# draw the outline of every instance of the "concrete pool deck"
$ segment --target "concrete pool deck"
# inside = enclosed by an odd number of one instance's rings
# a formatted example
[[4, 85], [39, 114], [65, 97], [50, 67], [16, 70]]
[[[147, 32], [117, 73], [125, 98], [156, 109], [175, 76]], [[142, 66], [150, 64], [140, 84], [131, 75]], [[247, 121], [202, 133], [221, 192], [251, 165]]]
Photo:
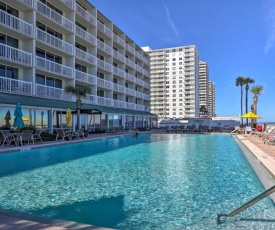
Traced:
[[[67, 221], [58, 220], [51, 223], [46, 223], [37, 219], [24, 218], [24, 216], [18, 216], [6, 215], [2, 213], [0, 215], [0, 229], [7, 230], [14, 230], [18, 229], [29, 230], [39, 230], [37, 229], [49, 230], [78, 229], [83, 230], [107, 230], [108, 228], [99, 227], [88, 225]], [[268, 172], [273, 179], [275, 179], [275, 145], [269, 145], [265, 144], [260, 140], [248, 134], [244, 135], [234, 135], [252, 154], [257, 160]], [[85, 141], [110, 138], [124, 135], [126, 134], [92, 134], [85, 139], [76, 140], [68, 141], [60, 141], [38, 142], [34, 144], [30, 144], [22, 146], [10, 146], [0, 147], [0, 154], [9, 152], [18, 151], [27, 151], [31, 149], [63, 144], [67, 144]], [[128, 135], [132, 135], [130, 132]], [[223, 135], [229, 135], [228, 133]]]

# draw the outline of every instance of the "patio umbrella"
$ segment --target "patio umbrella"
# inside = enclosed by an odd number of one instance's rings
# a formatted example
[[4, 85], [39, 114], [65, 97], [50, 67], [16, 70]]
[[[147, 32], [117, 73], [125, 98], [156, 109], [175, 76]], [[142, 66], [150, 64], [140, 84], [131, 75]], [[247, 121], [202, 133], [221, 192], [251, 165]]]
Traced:
[[242, 118], [247, 118], [256, 119], [261, 118], [261, 117], [251, 112], [248, 112], [248, 113], [241, 116], [239, 117]]
[[66, 112], [66, 123], [67, 127], [72, 127], [72, 114], [70, 108], [68, 108]]
[[30, 119], [26, 117], [22, 116], [22, 120], [25, 121], [30, 121]]
[[14, 117], [14, 122], [13, 126], [16, 127], [24, 127], [24, 123], [22, 118], [23, 114], [22, 113], [21, 106], [20, 102], [18, 102], [15, 109], [14, 113], [15, 119]]

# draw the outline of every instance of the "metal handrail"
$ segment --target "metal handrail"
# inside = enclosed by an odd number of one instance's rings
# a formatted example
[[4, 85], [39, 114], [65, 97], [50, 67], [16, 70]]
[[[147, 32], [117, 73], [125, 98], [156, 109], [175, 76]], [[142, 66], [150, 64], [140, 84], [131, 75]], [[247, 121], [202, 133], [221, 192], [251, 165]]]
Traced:
[[275, 184], [274, 186], [270, 188], [256, 197], [246, 203], [232, 212], [228, 214], [218, 214], [216, 218], [217, 225], [221, 223], [221, 217], [232, 217], [256, 203], [261, 200], [275, 191]]

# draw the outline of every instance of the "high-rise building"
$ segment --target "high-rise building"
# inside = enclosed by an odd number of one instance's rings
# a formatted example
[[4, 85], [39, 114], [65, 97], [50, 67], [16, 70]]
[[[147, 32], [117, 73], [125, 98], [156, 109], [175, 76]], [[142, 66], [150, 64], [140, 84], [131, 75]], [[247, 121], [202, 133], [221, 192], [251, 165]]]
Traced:
[[208, 115], [208, 104], [209, 88], [208, 83], [209, 85], [209, 79], [208, 66], [206, 62], [200, 61], [199, 62], [199, 103], [200, 115]]
[[143, 47], [144, 50], [148, 52], [151, 61], [150, 70], [151, 80], [150, 78], [151, 88], [151, 101], [150, 105], [152, 114], [156, 114], [161, 118], [180, 118], [199, 117], [199, 55], [196, 46], [191, 45], [189, 46], [185, 46], [170, 48], [155, 50], [151, 50], [150, 47]]
[[[64, 88], [69, 85], [84, 85], [91, 88], [91, 94], [83, 100], [83, 109], [89, 110], [88, 114], [82, 116], [80, 125], [90, 125], [110, 128], [120, 126], [137, 127], [150, 125], [153, 116], [150, 112], [150, 65], [149, 56], [133, 41], [115, 25], [86, 0], [0, 0], [0, 103], [0, 111], [12, 110], [15, 101], [21, 101], [24, 110], [29, 111], [30, 116], [37, 119], [33, 123], [41, 126], [41, 115], [43, 111], [44, 123], [51, 128], [60, 127], [64, 124], [64, 116], [60, 116], [69, 107], [74, 110], [76, 97], [65, 93]], [[100, 113], [100, 117], [89, 119], [94, 110]], [[4, 120], [3, 114], [0, 114], [0, 120]]]
[[209, 81], [209, 89], [208, 104], [208, 113], [210, 117], [212, 117], [216, 116], [215, 109], [215, 84], [211, 81]]

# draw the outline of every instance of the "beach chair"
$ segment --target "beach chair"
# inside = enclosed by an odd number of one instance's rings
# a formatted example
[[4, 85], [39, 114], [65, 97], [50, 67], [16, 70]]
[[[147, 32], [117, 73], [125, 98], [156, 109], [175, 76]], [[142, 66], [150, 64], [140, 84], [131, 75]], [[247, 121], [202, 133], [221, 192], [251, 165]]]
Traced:
[[6, 142], [7, 145], [9, 145], [13, 142], [15, 142], [15, 141], [12, 135], [6, 135], [6, 133], [1, 131], [0, 132], [0, 143], [2, 143], [2, 148]]
[[42, 130], [37, 129], [33, 135], [34, 142], [35, 141], [40, 140], [42, 143], [41, 134]]
[[[23, 130], [22, 132], [21, 139], [21, 143], [26, 143], [24, 144], [28, 143], [28, 145], [31, 141], [34, 145], [33, 133], [32, 135], [32, 130]], [[23, 132], [24, 131], [26, 132]]]
[[80, 139], [80, 137], [85, 138], [84, 134], [84, 130], [85, 129], [81, 128], [79, 130], [72, 134], [72, 138], [76, 138]]
[[63, 142], [65, 139], [66, 138], [71, 139], [71, 136], [69, 132], [66, 132], [62, 129], [57, 129], [56, 132], [57, 132], [56, 136], [56, 140], [57, 142], [58, 138], [62, 138]]

